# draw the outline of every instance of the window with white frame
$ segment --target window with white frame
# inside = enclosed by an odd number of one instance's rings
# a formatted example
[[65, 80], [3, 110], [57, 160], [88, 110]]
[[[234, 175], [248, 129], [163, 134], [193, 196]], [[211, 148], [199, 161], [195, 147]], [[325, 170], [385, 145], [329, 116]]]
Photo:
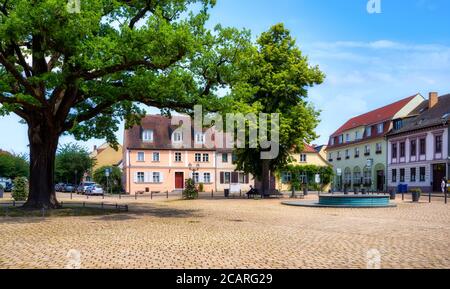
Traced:
[[144, 142], [153, 142], [154, 138], [154, 134], [153, 130], [143, 130], [142, 134], [142, 138]]
[[199, 153], [196, 153], [195, 156], [195, 162], [201, 162], [201, 157], [203, 156]]
[[204, 173], [203, 176], [203, 182], [206, 184], [210, 184], [211, 182], [211, 174], [209, 173]]
[[222, 162], [224, 163], [228, 163], [228, 153], [222, 153]]
[[159, 162], [160, 160], [160, 153], [158, 152], [153, 152], [153, 162]]
[[376, 152], [378, 153], [382, 153], [382, 143], [377, 143], [376, 146]]
[[181, 132], [174, 132], [173, 135], [173, 142], [174, 142], [178, 143], [183, 141], [183, 136]]
[[360, 138], [359, 131], [356, 131], [355, 134], [355, 140], [359, 140]]
[[136, 182], [139, 183], [144, 183], [145, 181], [145, 173], [143, 172], [137, 172], [136, 177]]
[[347, 133], [346, 136], [346, 142], [350, 142], [350, 134]]
[[307, 162], [307, 155], [305, 154], [300, 154], [300, 162]]
[[223, 184], [230, 184], [231, 182], [231, 173], [229, 172], [224, 172], [223, 175]]
[[366, 137], [371, 137], [372, 133], [372, 127], [368, 126], [370, 127], [366, 127], [365, 131]]
[[291, 182], [292, 176], [291, 172], [283, 172], [282, 175], [282, 182], [283, 184], [287, 184]]
[[175, 155], [175, 162], [182, 162], [182, 153], [180, 152], [176, 152]]
[[203, 158], [202, 161], [205, 162], [209, 162], [209, 154], [203, 154]]
[[199, 183], [200, 179], [199, 176], [201, 175], [197, 172], [194, 172], [193, 175], [193, 179], [195, 183]]
[[144, 162], [145, 160], [145, 153], [143, 152], [138, 152], [137, 157], [137, 161], [140, 162]]
[[381, 123], [377, 125], [377, 132], [378, 134], [382, 134], [384, 130], [384, 123]]
[[204, 144], [205, 142], [205, 137], [204, 133], [196, 133], [195, 136], [195, 140], [197, 144]]
[[161, 173], [157, 172], [153, 172], [152, 175], [152, 182], [155, 183], [160, 183], [161, 181]]
[[365, 145], [365, 154], [368, 155], [370, 154], [370, 145]]

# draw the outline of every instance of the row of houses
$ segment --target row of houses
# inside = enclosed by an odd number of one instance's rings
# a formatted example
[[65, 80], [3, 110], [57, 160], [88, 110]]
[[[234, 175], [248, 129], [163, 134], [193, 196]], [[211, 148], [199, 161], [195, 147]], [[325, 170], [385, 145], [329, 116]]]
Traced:
[[405, 184], [412, 188], [419, 188], [425, 191], [439, 191], [443, 178], [449, 179], [450, 166], [449, 149], [450, 142], [448, 129], [450, 108], [450, 95], [439, 96], [433, 91], [426, 100], [420, 93], [350, 119], [331, 135], [327, 149], [328, 160], [333, 166], [335, 172], [334, 189], [339, 190], [347, 189], [352, 190], [364, 188], [376, 191], [396, 190], [399, 184]]

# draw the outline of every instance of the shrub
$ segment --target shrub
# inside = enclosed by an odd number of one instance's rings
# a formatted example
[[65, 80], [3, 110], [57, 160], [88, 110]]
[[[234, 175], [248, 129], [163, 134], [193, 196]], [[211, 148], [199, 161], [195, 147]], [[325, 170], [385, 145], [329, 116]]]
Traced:
[[27, 199], [28, 195], [29, 188], [28, 187], [28, 182], [27, 178], [23, 177], [16, 177], [18, 178], [14, 179], [14, 187], [12, 191], [12, 196], [15, 201], [24, 201]]
[[186, 179], [186, 185], [184, 190], [183, 191], [183, 199], [188, 200], [196, 199], [198, 198], [198, 194], [199, 192], [195, 185], [194, 181], [192, 179], [188, 179], [187, 181]]
[[418, 193], [419, 195], [419, 197], [422, 193], [422, 190], [419, 188], [413, 188], [415, 189], [410, 189], [410, 193]]

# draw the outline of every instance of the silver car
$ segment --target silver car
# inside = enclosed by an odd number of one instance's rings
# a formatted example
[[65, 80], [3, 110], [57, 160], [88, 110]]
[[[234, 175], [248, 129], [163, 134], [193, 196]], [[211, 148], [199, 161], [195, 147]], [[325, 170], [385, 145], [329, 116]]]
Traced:
[[95, 185], [89, 186], [86, 190], [85, 194], [88, 195], [98, 195], [103, 196], [104, 194], [103, 188], [100, 185], [96, 184]]

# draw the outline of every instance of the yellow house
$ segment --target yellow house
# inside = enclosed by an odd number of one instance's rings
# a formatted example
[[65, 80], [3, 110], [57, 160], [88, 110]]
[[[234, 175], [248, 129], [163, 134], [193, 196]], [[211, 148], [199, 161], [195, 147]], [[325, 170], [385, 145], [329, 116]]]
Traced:
[[[292, 154], [293, 162], [290, 164], [297, 165], [313, 165], [321, 167], [332, 166], [328, 162], [320, 152], [327, 147], [318, 147], [319, 152], [313, 147], [309, 145], [305, 144], [302, 152], [300, 153]], [[290, 178], [289, 173], [285, 173], [281, 172], [280, 176], [276, 180], [276, 188], [281, 191], [291, 191]], [[331, 187], [331, 183], [323, 188], [323, 191], [328, 191]], [[326, 156], [326, 152], [324, 155]]]
[[121, 145], [118, 145], [118, 149], [117, 151], [107, 143], [105, 143], [99, 147], [95, 146], [93, 151], [90, 156], [95, 161], [94, 165], [92, 169], [92, 174], [98, 169], [104, 166], [119, 166], [122, 161], [123, 153]]

